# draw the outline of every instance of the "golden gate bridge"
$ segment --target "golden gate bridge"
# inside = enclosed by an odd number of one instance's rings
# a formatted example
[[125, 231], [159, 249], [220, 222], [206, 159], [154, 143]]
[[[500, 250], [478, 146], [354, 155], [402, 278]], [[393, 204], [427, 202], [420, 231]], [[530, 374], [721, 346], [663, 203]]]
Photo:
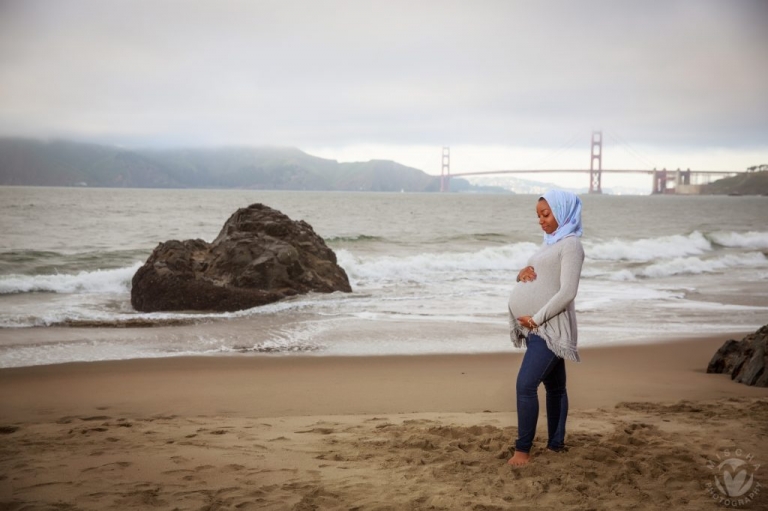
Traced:
[[472, 172], [450, 173], [450, 147], [443, 147], [440, 192], [446, 192], [450, 191], [450, 179], [454, 177], [467, 177], [487, 175], [563, 173], [574, 173], [589, 174], [589, 193], [596, 194], [602, 194], [602, 173], [619, 174], [645, 174], [652, 175], [652, 194], [686, 193], [695, 195], [701, 185], [692, 184], [692, 177], [699, 181], [705, 176], [708, 183], [713, 178], [727, 177], [746, 172], [734, 170], [727, 171], [717, 170], [687, 170], [647, 169], [602, 169], [603, 139], [602, 131], [592, 131], [590, 169], [541, 169], [495, 170]]

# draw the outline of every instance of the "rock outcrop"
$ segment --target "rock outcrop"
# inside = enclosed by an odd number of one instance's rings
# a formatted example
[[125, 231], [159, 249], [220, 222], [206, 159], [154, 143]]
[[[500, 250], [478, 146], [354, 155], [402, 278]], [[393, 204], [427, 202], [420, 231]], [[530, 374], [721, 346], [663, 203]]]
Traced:
[[755, 332], [744, 337], [741, 341], [731, 340], [726, 341], [714, 355], [707, 368], [707, 373], [728, 373], [734, 381], [745, 384], [763, 387], [768, 387], [768, 372], [765, 367], [768, 362], [767, 346], [768, 342], [768, 325], [765, 325]]
[[137, 271], [132, 280], [131, 303], [136, 310], [147, 312], [185, 310], [208, 311], [236, 311], [274, 302], [286, 297], [313, 291], [327, 293], [337, 291], [352, 292], [346, 272], [337, 264], [336, 255], [305, 221], [293, 221], [282, 213], [262, 204], [254, 204], [238, 210], [227, 220], [217, 238], [209, 244], [202, 240], [168, 241], [157, 246], [144, 265]]

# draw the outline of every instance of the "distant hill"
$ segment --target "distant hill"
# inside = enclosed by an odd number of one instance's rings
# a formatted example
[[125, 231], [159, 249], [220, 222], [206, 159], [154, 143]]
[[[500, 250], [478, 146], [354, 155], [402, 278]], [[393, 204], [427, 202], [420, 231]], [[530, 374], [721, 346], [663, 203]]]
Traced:
[[[294, 148], [266, 147], [246, 148], [142, 150], [64, 141], [44, 141], [5, 138], [0, 140], [0, 185], [122, 187], [145, 188], [223, 188], [289, 190], [325, 190], [411, 192], [425, 192], [440, 191], [439, 177], [429, 175], [420, 170], [385, 160], [373, 160], [366, 162], [344, 163], [312, 156]], [[450, 181], [452, 191], [486, 191], [489, 187], [477, 187], [462, 179], [455, 178]]]
[[701, 194], [723, 194], [746, 195], [768, 195], [768, 171], [759, 171], [757, 172], [750, 172], [731, 177], [721, 179], [702, 187]]

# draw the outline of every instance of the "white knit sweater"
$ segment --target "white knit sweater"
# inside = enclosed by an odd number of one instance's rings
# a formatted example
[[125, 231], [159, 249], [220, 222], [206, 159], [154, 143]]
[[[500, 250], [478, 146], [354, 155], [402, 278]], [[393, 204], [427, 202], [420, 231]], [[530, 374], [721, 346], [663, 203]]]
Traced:
[[515, 346], [524, 347], [529, 330], [521, 325], [516, 318], [524, 316], [533, 316], [533, 320], [539, 327], [535, 333], [546, 340], [548, 348], [561, 358], [580, 361], [577, 349], [577, 325], [575, 313], [575, 299], [578, 289], [584, 257], [584, 251], [579, 237], [570, 236], [552, 245], [544, 244], [529, 260], [527, 265], [532, 266], [537, 276], [532, 282], [517, 282], [511, 292], [508, 304], [510, 316], [510, 337]]

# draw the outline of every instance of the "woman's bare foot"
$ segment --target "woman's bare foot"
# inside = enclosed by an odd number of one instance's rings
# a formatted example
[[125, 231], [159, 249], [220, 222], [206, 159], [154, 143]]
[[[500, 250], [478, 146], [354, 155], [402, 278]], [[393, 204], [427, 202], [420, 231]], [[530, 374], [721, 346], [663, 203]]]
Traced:
[[513, 457], [508, 460], [508, 464], [515, 466], [520, 466], [524, 465], [528, 463], [530, 459], [530, 454], [518, 451], [515, 451]]

